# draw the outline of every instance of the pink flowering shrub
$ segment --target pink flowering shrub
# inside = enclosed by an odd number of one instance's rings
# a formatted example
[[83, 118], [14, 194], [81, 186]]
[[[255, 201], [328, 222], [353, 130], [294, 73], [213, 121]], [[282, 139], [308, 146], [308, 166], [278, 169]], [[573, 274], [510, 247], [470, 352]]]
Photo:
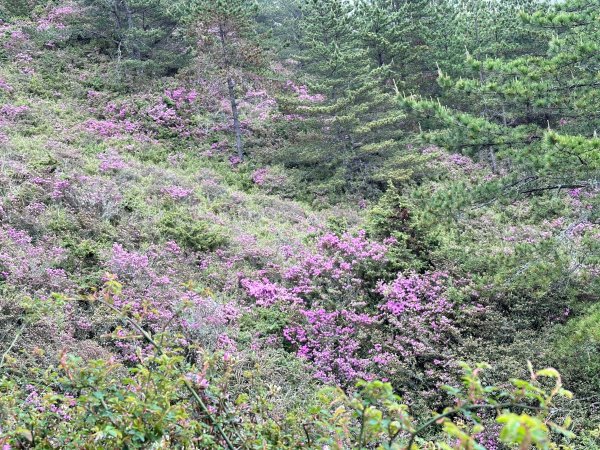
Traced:
[[180, 109], [186, 105], [190, 105], [194, 103], [197, 99], [198, 95], [197, 91], [193, 89], [187, 90], [181, 87], [171, 89], [167, 89], [164, 93], [166, 97], [168, 102]]
[[[106, 269], [117, 276], [124, 286], [121, 292], [113, 298], [115, 306], [130, 313], [141, 323], [155, 331], [161, 330], [167, 325], [172, 329], [177, 329], [183, 332], [186, 340], [201, 340], [206, 345], [217, 348], [227, 332], [227, 326], [238, 318], [237, 308], [231, 304], [222, 304], [209, 297], [200, 295], [185, 287], [180, 268], [190, 263], [177, 244], [170, 242], [163, 247], [153, 246], [144, 252], [126, 250], [121, 244], [115, 243], [105, 264]], [[126, 359], [135, 360], [135, 343], [128, 342], [123, 334], [123, 340], [117, 340], [116, 344]]]
[[120, 155], [115, 151], [113, 150], [108, 152], [99, 154], [98, 158], [100, 162], [99, 166], [99, 170], [102, 172], [116, 171], [121, 170], [127, 168], [127, 165]]
[[329, 312], [323, 309], [303, 310], [300, 313], [304, 316], [305, 324], [289, 327], [284, 330], [284, 337], [297, 348], [297, 355], [309, 362], [313, 369], [315, 378], [327, 383], [351, 384], [357, 379], [369, 380], [374, 378], [377, 364], [368, 350], [373, 349], [369, 344], [369, 331], [378, 319], [363, 313], [361, 314], [346, 310], [337, 310]]
[[3, 131], [11, 129], [16, 130], [16, 123], [20, 120], [26, 117], [30, 111], [29, 107], [25, 105], [15, 105], [6, 103], [6, 104], [0, 105], [0, 140], [8, 143], [8, 137]]
[[83, 125], [84, 132], [85, 131], [103, 138], [121, 137], [125, 135], [131, 134], [138, 131], [139, 127], [137, 124], [127, 120], [122, 121], [89, 119]]
[[284, 337], [298, 355], [309, 363], [316, 378], [328, 383], [351, 384], [358, 378], [388, 377], [400, 379], [405, 371], [425, 371], [429, 380], [439, 384], [443, 381], [451, 356], [450, 350], [458, 335], [455, 318], [464, 313], [450, 298], [447, 291], [453, 283], [447, 274], [439, 272], [397, 274], [392, 281], [370, 282], [377, 276], [387, 276], [387, 253], [395, 241], [391, 238], [382, 243], [368, 239], [362, 230], [356, 233], [333, 234], [327, 233], [317, 240], [315, 251], [293, 251], [288, 254], [289, 264], [264, 270], [261, 278], [241, 278], [240, 284], [247, 296], [258, 307], [280, 307], [293, 321], [283, 331]]
[[285, 187], [288, 182], [286, 175], [282, 172], [277, 171], [272, 168], [260, 168], [251, 173], [252, 182], [266, 192], [271, 193], [275, 193]]
[[0, 90], [1, 90], [8, 93], [13, 91], [13, 88], [9, 83], [2, 79], [0, 79]]
[[426, 158], [424, 168], [433, 173], [439, 173], [446, 177], [468, 177], [472, 182], [485, 177], [489, 180], [495, 177], [486, 168], [484, 164], [474, 161], [471, 157], [456, 153], [449, 153], [436, 146], [427, 146], [421, 150], [422, 155]]
[[4, 118], [10, 120], [15, 120], [22, 117], [30, 111], [29, 107], [25, 105], [19, 105], [5, 104], [0, 106], [0, 118]]
[[290, 90], [296, 94], [299, 100], [312, 103], [320, 103], [324, 101], [325, 97], [321, 94], [310, 94], [306, 85], [298, 85], [290, 79], [286, 83], [286, 88]]
[[253, 182], [258, 185], [262, 185], [265, 183], [269, 170], [266, 168], [261, 168], [254, 171], [251, 176]]
[[270, 281], [266, 278], [263, 278], [256, 280], [244, 278], [239, 282], [247, 295], [254, 301], [257, 306], [272, 306], [279, 303], [288, 304], [302, 304], [303, 300], [295, 294], [292, 290], [278, 284]]
[[232, 168], [235, 168], [243, 162], [243, 161], [240, 157], [236, 155], [233, 155], [229, 157], [228, 160]]
[[[0, 105], [0, 142], [8, 142], [8, 137], [4, 131], [10, 128], [15, 128], [15, 124], [21, 119], [27, 116], [30, 110], [29, 106], [23, 105], [15, 105], [8, 103]], [[9, 84], [5, 84], [6, 89], [10, 88]], [[0, 83], [0, 93], [2, 93], [2, 86]], [[10, 92], [9, 90], [4, 92]]]
[[67, 292], [72, 288], [65, 271], [61, 268], [61, 264], [65, 261], [66, 253], [64, 249], [53, 244], [49, 238], [44, 238], [37, 242], [26, 232], [7, 226], [1, 226], [0, 231], [0, 283], [6, 283], [13, 286], [22, 288], [26, 287], [29, 294], [43, 295], [57, 290]]
[[440, 356], [439, 350], [447, 345], [453, 336], [458, 335], [458, 331], [454, 319], [457, 309], [447, 297], [446, 292], [448, 281], [448, 275], [441, 272], [432, 272], [424, 275], [410, 274], [406, 275], [400, 274], [392, 283], [380, 283], [376, 291], [384, 297], [379, 307], [385, 321], [389, 324], [390, 332], [393, 337], [389, 343], [394, 350], [394, 354], [405, 360], [429, 356], [433, 357]]
[[38, 18], [36, 22], [36, 27], [37, 31], [47, 31], [52, 30], [57, 31], [66, 29], [68, 20], [72, 18], [79, 11], [74, 5], [61, 5], [59, 6], [53, 7], [46, 12], [46, 14]]
[[167, 195], [174, 200], [180, 200], [184, 199], [188, 197], [192, 194], [193, 190], [184, 188], [180, 186], [172, 185], [173, 186], [168, 186], [161, 189], [161, 192]]
[[242, 285], [250, 297], [265, 304], [289, 303], [292, 299], [294, 303], [298, 303], [297, 298], [301, 298], [304, 304], [333, 305], [351, 304], [355, 305], [362, 304], [370, 294], [363, 289], [364, 281], [361, 276], [371, 264], [384, 264], [388, 245], [367, 239], [365, 231], [361, 230], [357, 234], [345, 233], [340, 237], [332, 233], [327, 233], [318, 240], [315, 252], [305, 250], [295, 255], [295, 259], [278, 274], [281, 282], [275, 283], [263, 277], [257, 280], [242, 279]]
[[31, 49], [31, 38], [29, 34], [23, 31], [22, 26], [24, 24], [11, 24], [0, 22], [0, 44], [10, 55], [15, 56], [22, 52], [26, 52]]
[[305, 320], [284, 330], [285, 338], [295, 346], [298, 355], [310, 362], [316, 377], [326, 382], [351, 383], [354, 379], [386, 376], [402, 381], [404, 371], [424, 371], [431, 382], [441, 384], [445, 379], [448, 367], [452, 364], [448, 351], [458, 334], [455, 319], [460, 310], [447, 298], [448, 278], [446, 274], [433, 272], [422, 275], [413, 274], [401, 275], [391, 283], [380, 283], [375, 293], [381, 295], [377, 307], [360, 313], [343, 309], [336, 309], [330, 312], [321, 308], [300, 311]]
[[357, 234], [345, 233], [340, 236], [329, 232], [317, 240], [317, 252], [308, 252], [300, 256], [300, 263], [289, 266], [283, 273], [283, 278], [292, 288], [293, 292], [303, 294], [305, 299], [310, 303], [333, 306], [348, 305], [354, 307], [370, 302], [371, 293], [368, 288], [368, 274], [372, 269], [376, 272], [381, 271], [386, 263], [385, 256], [389, 248], [389, 244], [376, 242], [368, 239], [364, 230], [360, 230]]
[[151, 120], [149, 128], [160, 137], [191, 137], [197, 134], [198, 130], [195, 127], [193, 116], [198, 94], [195, 90], [188, 90], [181, 87], [171, 89], [164, 90], [164, 95], [161, 100], [157, 101], [146, 109], [143, 113]]
[[[68, 410], [75, 405], [74, 397], [68, 394], [59, 402], [48, 405], [42, 400], [42, 396], [49, 394], [45, 392], [41, 395], [33, 385], [29, 385], [25, 387], [29, 392], [29, 394], [25, 400], [26, 406], [33, 408], [39, 412], [48, 412], [58, 416], [58, 420], [67, 421], [72, 420]], [[56, 393], [52, 392], [52, 394], [57, 395]]]
[[196, 126], [194, 116], [196, 111], [199, 95], [195, 90], [178, 87], [171, 89], [166, 89], [161, 96], [149, 94], [132, 96], [124, 100], [108, 100], [103, 93], [92, 90], [87, 91], [87, 100], [91, 106], [90, 111], [94, 113], [97, 118], [87, 120], [83, 125], [84, 130], [104, 138], [124, 137], [130, 135], [141, 141], [153, 138], [163, 139], [177, 137], [184, 138], [197, 137], [203, 134]]

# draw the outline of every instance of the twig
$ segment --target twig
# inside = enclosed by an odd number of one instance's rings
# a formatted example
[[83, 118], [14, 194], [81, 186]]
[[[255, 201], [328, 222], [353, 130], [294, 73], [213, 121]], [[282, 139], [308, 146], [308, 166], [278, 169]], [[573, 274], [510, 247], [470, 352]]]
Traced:
[[[435, 416], [423, 424], [413, 432], [411, 433], [411, 437], [405, 450], [410, 450], [415, 440], [421, 433], [432, 425], [440, 420], [460, 413], [464, 411], [474, 411], [486, 409], [499, 409], [511, 407], [517, 407], [526, 409], [539, 410], [542, 408], [524, 404], [514, 403], [504, 403], [501, 404], [472, 405], [460, 408], [450, 410]], [[399, 430], [394, 436], [392, 440], [393, 441], [402, 430]]]
[[23, 322], [23, 323], [15, 335], [15, 336], [12, 341], [8, 348], [3, 354], [1, 359], [0, 360], [0, 369], [3, 365], [6, 357], [10, 352], [23, 332], [26, 326], [26, 322]]
[[[236, 450], [236, 449], [227, 435], [210, 412], [208, 408], [184, 374], [180, 367], [178, 367], [185, 385], [187, 389], [191, 394], [211, 423], [221, 436], [225, 442], [228, 449], [231, 450]], [[112, 310], [128, 322], [141, 333], [144, 338], [157, 350], [160, 355], [165, 354], [162, 346], [157, 343], [148, 332], [141, 327], [136, 321], [122, 313], [119, 309], [107, 302], [97, 297], [97, 299], [100, 303]]]

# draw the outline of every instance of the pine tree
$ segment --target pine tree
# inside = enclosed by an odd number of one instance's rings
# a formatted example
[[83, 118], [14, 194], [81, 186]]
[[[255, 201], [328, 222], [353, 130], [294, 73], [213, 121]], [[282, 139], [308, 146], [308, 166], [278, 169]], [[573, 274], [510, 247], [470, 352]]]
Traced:
[[[441, 106], [437, 102], [406, 98], [404, 105], [418, 115], [430, 127], [426, 134], [427, 139], [456, 151], [490, 156], [490, 162], [494, 167], [496, 155], [503, 159], [504, 171], [509, 171], [512, 177], [509, 183], [521, 193], [532, 193], [550, 190], [588, 185], [596, 179], [600, 168], [600, 140], [595, 136], [600, 123], [598, 108], [600, 81], [598, 77], [600, 32], [599, 1], [570, 0], [534, 13], [521, 12], [521, 18], [538, 37], [542, 32], [552, 35], [545, 47], [515, 58], [480, 58], [470, 55], [466, 61], [474, 77], [458, 80], [440, 70], [439, 83], [461, 95], [470, 106], [463, 112]], [[431, 118], [440, 121], [437, 125], [431, 122]]]
[[346, 90], [355, 88], [360, 85], [361, 79], [369, 69], [366, 63], [366, 56], [364, 51], [358, 43], [357, 36], [353, 29], [351, 19], [351, 6], [342, 0], [306, 0], [302, 8], [301, 22], [303, 30], [303, 34], [300, 44], [300, 52], [296, 57], [300, 63], [299, 69], [307, 74], [310, 87], [314, 90], [326, 96], [329, 101], [334, 102], [344, 95]]
[[539, 5], [539, 1], [533, 0], [443, 0], [438, 7], [438, 11], [447, 17], [443, 18], [438, 14], [439, 28], [441, 34], [437, 36], [433, 46], [435, 62], [452, 76], [466, 76], [471, 75], [464, 64], [465, 53], [467, 52], [477, 58], [512, 58], [537, 51], [540, 43], [531, 32], [517, 17], [520, 12], [534, 12]]
[[257, 13], [257, 6], [254, 1], [244, 0], [183, 0], [176, 8], [192, 26], [198, 44], [197, 53], [202, 61], [200, 65], [204, 67], [216, 66], [218, 72], [217, 76], [222, 78], [227, 87], [227, 94], [229, 99], [236, 142], [237, 156], [241, 161], [244, 157], [242, 131], [236, 86], [248, 73], [259, 71], [264, 65], [263, 53], [258, 43], [258, 38], [254, 28], [256, 24], [254, 19]]
[[362, 0], [357, 3], [352, 16], [362, 46], [366, 51], [374, 67], [382, 68], [386, 67], [389, 74], [388, 78], [393, 81], [402, 88], [414, 88], [415, 82], [420, 76], [423, 62], [426, 57], [427, 39], [426, 18], [431, 12], [430, 2], [426, 0], [401, 1], [397, 0]]
[[[312, 91], [323, 96], [323, 101], [316, 103], [287, 101], [286, 109], [305, 118], [301, 127], [304, 133], [295, 137], [296, 145], [303, 141], [303, 147], [296, 152], [296, 159], [301, 154], [311, 166], [318, 164], [323, 179], [334, 180], [341, 191], [375, 192], [386, 188], [387, 180], [406, 181], [420, 168], [421, 158], [406, 151], [405, 130], [402, 123], [404, 116], [395, 94], [398, 87], [395, 79], [406, 67], [399, 69], [394, 60], [407, 62], [408, 42], [415, 37], [408, 30], [403, 42], [395, 43], [395, 38], [404, 35], [401, 31], [384, 31], [385, 26], [401, 26], [403, 9], [396, 11], [393, 4], [363, 2], [359, 4], [337, 0], [307, 0], [304, 5], [301, 26], [303, 32], [298, 59], [307, 84]], [[390, 13], [392, 21], [384, 20], [385, 10]]]
[[303, 0], [258, 0], [258, 13], [256, 21], [262, 34], [268, 37], [268, 47], [276, 53], [280, 61], [284, 61], [299, 53], [299, 43], [304, 33], [302, 28], [300, 19], [302, 14], [301, 7]]
[[376, 67], [395, 66], [405, 63], [410, 44], [410, 34], [415, 30], [415, 22], [403, 11], [396, 11], [392, 2], [388, 0], [361, 0], [357, 5], [354, 12], [354, 19], [358, 25], [358, 32], [363, 45], [366, 49], [372, 62]]
[[169, 13], [170, 2], [163, 0], [78, 0], [84, 6], [85, 18], [78, 34], [85, 39], [95, 41], [113, 57], [119, 70], [124, 66], [132, 69], [136, 75], [146, 74], [147, 75], [168, 73], [181, 67], [187, 62], [187, 54], [182, 41], [175, 37], [179, 19]]
[[526, 54], [533, 49], [539, 49], [540, 42], [516, 17], [519, 11], [533, 12], [539, 3], [537, 0], [437, 0], [428, 2], [419, 10], [424, 12], [421, 19], [421, 32], [425, 46], [422, 55], [413, 69], [415, 80], [406, 92], [417, 93], [427, 96], [441, 96], [447, 104], [456, 104], [467, 107], [472, 101], [462, 103], [462, 97], [449, 95], [448, 91], [442, 91], [436, 82], [438, 65], [446, 73], [454, 77], [469, 77], [473, 74], [465, 64], [465, 56], [467, 52], [476, 57], [513, 57]]

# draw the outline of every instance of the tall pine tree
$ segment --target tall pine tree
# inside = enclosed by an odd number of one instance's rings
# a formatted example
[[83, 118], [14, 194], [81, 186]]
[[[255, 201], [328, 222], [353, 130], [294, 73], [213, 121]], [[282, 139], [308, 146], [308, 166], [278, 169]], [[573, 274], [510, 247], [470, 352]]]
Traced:
[[[500, 157], [501, 169], [512, 175], [509, 184], [520, 193], [529, 193], [589, 185], [597, 178], [600, 167], [600, 140], [596, 135], [600, 122], [600, 115], [598, 111], [600, 81], [598, 77], [600, 30], [599, 1], [569, 0], [533, 13], [521, 12], [520, 19], [538, 36], [543, 33], [551, 36], [544, 47], [530, 50], [529, 54], [511, 58], [478, 58], [471, 54], [467, 59], [467, 66], [474, 75], [470, 78], [454, 78], [440, 70], [439, 83], [465, 98], [470, 105], [462, 111], [441, 106], [438, 102], [406, 98], [404, 104], [430, 126], [425, 138], [456, 151]], [[431, 119], [439, 120], [437, 126]]]
[[95, 42], [112, 57], [121, 72], [123, 68], [136, 75], [160, 75], [173, 72], [180, 68], [189, 60], [184, 43], [177, 35], [180, 18], [169, 13], [171, 4], [165, 0], [78, 0], [84, 7], [85, 14], [79, 32], [81, 38]]
[[255, 19], [257, 12], [257, 5], [254, 1], [244, 0], [183, 0], [176, 8], [186, 19], [190, 23], [197, 45], [198, 65], [200, 70], [206, 70], [216, 66], [217, 72], [216, 76], [220, 77], [227, 88], [227, 94], [231, 109], [231, 115], [235, 137], [237, 156], [241, 161], [244, 157], [242, 129], [239, 107], [239, 94], [237, 86], [249, 73], [259, 71], [264, 65], [263, 53], [258, 42]]

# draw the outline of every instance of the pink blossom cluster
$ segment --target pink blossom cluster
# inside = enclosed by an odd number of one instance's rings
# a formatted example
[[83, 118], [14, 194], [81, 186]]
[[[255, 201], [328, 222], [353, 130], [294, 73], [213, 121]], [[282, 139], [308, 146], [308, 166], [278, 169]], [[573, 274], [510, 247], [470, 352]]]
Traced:
[[285, 174], [277, 172], [268, 168], [258, 168], [251, 174], [251, 178], [254, 184], [261, 187], [265, 191], [271, 193], [284, 186], [287, 184], [288, 180]]
[[64, 21], [68, 18], [73, 15], [77, 12], [76, 8], [70, 5], [65, 5], [52, 8], [45, 16], [38, 19], [37, 22], [37, 31], [46, 31], [51, 29], [62, 30], [66, 28]]
[[88, 100], [95, 100], [101, 97], [103, 95], [99, 92], [94, 90], [88, 90], [86, 95], [87, 95]]
[[154, 127], [159, 127], [155, 130], [160, 136], [166, 129], [171, 133], [181, 137], [190, 137], [198, 134], [198, 130], [195, 129], [193, 118], [194, 109], [198, 94], [195, 90], [189, 90], [180, 87], [172, 89], [168, 89], [164, 91], [164, 97], [146, 109], [143, 113], [146, 117], [150, 118]]
[[361, 314], [346, 310], [338, 310], [330, 312], [323, 309], [301, 310], [306, 322], [302, 325], [289, 327], [284, 330], [284, 335], [286, 339], [297, 347], [297, 356], [307, 360], [314, 368], [314, 377], [326, 383], [351, 383], [357, 379], [372, 379], [377, 376], [373, 372], [375, 364], [369, 354], [368, 339], [368, 329], [376, 324], [377, 319], [367, 314]]
[[4, 48], [14, 54], [19, 52], [26, 48], [30, 41], [30, 36], [17, 26], [5, 24], [0, 24], [0, 33], [6, 37], [2, 43]]
[[272, 282], [264, 277], [263, 278], [256, 280], [244, 278], [239, 282], [249, 297], [254, 300], [256, 305], [265, 307], [274, 305], [279, 303], [287, 305], [288, 304], [303, 304], [303, 300], [299, 297], [291, 290], [278, 284]]
[[465, 166], [471, 164], [472, 164], [472, 160], [469, 158], [465, 156], [460, 154], [454, 153], [455, 154], [450, 154], [448, 158], [448, 161], [459, 166]]
[[13, 90], [13, 88], [9, 83], [2, 79], [0, 79], [0, 90], [2, 90], [6, 92], [12, 92]]
[[412, 274], [400, 274], [392, 283], [378, 283], [377, 292], [383, 296], [383, 300], [379, 307], [390, 326], [393, 338], [390, 342], [396, 353], [404, 358], [413, 358], [429, 354], [436, 354], [437, 350], [444, 346], [449, 337], [458, 333], [454, 319], [456, 308], [445, 295], [449, 279], [448, 275], [442, 272], [432, 272], [424, 275]]
[[582, 221], [577, 223], [576, 223], [567, 230], [568, 234], [573, 237], [580, 237], [584, 235], [588, 232], [595, 230], [600, 230], [600, 227], [593, 223], [586, 221]]
[[594, 198], [596, 198], [600, 191], [596, 188], [597, 189], [585, 188], [575, 188], [568, 191], [567, 193], [570, 199], [570, 202], [573, 207], [579, 210], [585, 211], [585, 210], [589, 211], [594, 208], [593, 204]]
[[180, 200], [185, 198], [189, 196], [193, 191], [193, 189], [187, 189], [181, 186], [171, 185], [173, 186], [168, 186], [161, 189], [161, 193], [162, 192], [166, 194], [170, 197], [175, 200]]
[[89, 120], [83, 125], [86, 130], [104, 137], [119, 137], [126, 134], [134, 134], [134, 138], [141, 141], [147, 141], [151, 135], [158, 137], [189, 137], [201, 135], [194, 122], [194, 115], [198, 94], [195, 90], [189, 90], [182, 88], [166, 89], [163, 96], [157, 97], [153, 95], [142, 95], [123, 102], [113, 101], [105, 102], [101, 93], [94, 91], [87, 91], [87, 98], [93, 106], [89, 109], [98, 118]]
[[52, 190], [50, 194], [52, 199], [59, 199], [64, 197], [67, 187], [68, 189], [71, 185], [70, 181], [65, 179], [60, 179], [52, 182]]
[[122, 122], [118, 122], [111, 120], [106, 120], [88, 119], [83, 125], [83, 129], [87, 132], [97, 135], [104, 138], [118, 137], [124, 134], [130, 134], [136, 132], [139, 128], [137, 124], [126, 120]]
[[168, 89], [164, 91], [165, 96], [178, 108], [182, 108], [185, 103], [191, 104], [195, 102], [198, 98], [198, 94], [196, 90], [187, 90], [181, 87], [172, 89]]
[[19, 20], [16, 20], [11, 24], [0, 22], [0, 45], [11, 58], [15, 65], [22, 74], [30, 75], [35, 73], [35, 67], [31, 64], [32, 60], [31, 52], [33, 48], [34, 44], [29, 34], [23, 30], [29, 27], [30, 23]]
[[[120, 309], [130, 311], [140, 322], [154, 330], [161, 330], [167, 325], [183, 332], [186, 340], [200, 341], [206, 345], [216, 347], [226, 341], [223, 336], [227, 331], [228, 325], [236, 320], [240, 313], [234, 305], [220, 303], [210, 297], [201, 295], [188, 289], [186, 285], [188, 275], [180, 269], [191, 263], [174, 242], [170, 242], [163, 246], [153, 246], [144, 252], [125, 249], [123, 245], [115, 243], [105, 264], [107, 270], [117, 276], [124, 286], [121, 294], [115, 297], [114, 304]], [[124, 337], [116, 343], [124, 358], [136, 360], [135, 350], [139, 342], [131, 342]]]
[[297, 95], [299, 100], [315, 103], [319, 103], [324, 101], [325, 97], [321, 94], [310, 94], [307, 86], [303, 85], [298, 85], [291, 80], [286, 81], [286, 87], [291, 90]]
[[360, 230], [355, 234], [347, 232], [339, 236], [333, 233], [326, 233], [318, 242], [318, 248], [339, 254], [346, 258], [350, 259], [350, 264], [355, 264], [362, 259], [377, 261], [382, 261], [391, 244], [395, 243], [395, 240], [390, 240], [385, 243], [369, 240], [366, 236], [366, 230]]
[[49, 405], [43, 400], [58, 396], [55, 393], [51, 396], [39, 392], [35, 386], [31, 385], [27, 385], [26, 387], [29, 393], [25, 400], [26, 405], [34, 408], [39, 412], [49, 412], [56, 415], [60, 420], [65, 421], [71, 420], [70, 412], [70, 408], [75, 407], [76, 403], [74, 397], [68, 394], [62, 395], [60, 401], [56, 401], [56, 403], [50, 403]]
[[104, 111], [105, 115], [122, 120], [126, 118], [129, 112], [129, 109], [127, 105], [118, 105], [113, 102], [109, 102], [104, 106]]
[[256, 170], [252, 173], [251, 178], [254, 183], [258, 185], [262, 185], [265, 183], [267, 176], [269, 173], [269, 169], [267, 168], [261, 168]]
[[147, 111], [147, 114], [157, 126], [168, 129], [172, 132], [183, 137], [189, 137], [192, 135], [192, 131], [189, 126], [189, 121], [180, 114], [177, 109], [173, 108], [161, 103], [154, 106]]
[[[421, 275], [414, 274], [400, 275], [391, 283], [380, 283], [373, 294], [377, 294], [378, 307], [359, 313], [353, 310], [316, 308], [300, 310], [304, 320], [285, 329], [284, 337], [297, 348], [297, 354], [311, 363], [316, 377], [323, 381], [344, 384], [351, 383], [357, 378], [381, 377], [401, 366], [413, 367], [422, 361], [433, 361], [432, 366], [440, 370], [446, 365], [444, 351], [458, 332], [454, 319], [458, 310], [446, 296], [449, 279], [445, 273], [434, 272]], [[428, 375], [435, 379], [435, 369], [429, 369]]]
[[99, 166], [99, 170], [102, 172], [116, 171], [121, 170], [127, 168], [127, 164], [118, 153], [114, 150], [106, 152], [97, 155], [100, 162]]
[[122, 276], [133, 276], [140, 270], [148, 269], [149, 263], [149, 256], [135, 252], [126, 251], [121, 244], [115, 243], [112, 248], [112, 254], [109, 263], [111, 271]]
[[30, 111], [29, 107], [25, 105], [19, 105], [5, 104], [0, 107], [0, 116], [10, 120], [14, 120], [24, 115]]
[[228, 158], [228, 159], [231, 166], [235, 168], [236, 167], [243, 162], [242, 158], [236, 155], [233, 155]]
[[[284, 338], [296, 348], [297, 355], [306, 360], [313, 369], [315, 376], [322, 381], [349, 385], [357, 378], [384, 377], [399, 367], [423, 367], [424, 361], [430, 366], [428, 375], [435, 379], [437, 374], [442, 376], [447, 363], [445, 350], [457, 336], [456, 318], [461, 314], [468, 314], [468, 310], [459, 308], [448, 296], [448, 289], [454, 283], [447, 273], [439, 272], [398, 274], [392, 281], [368, 281], [368, 271], [381, 274], [385, 271], [388, 250], [396, 241], [377, 242], [369, 239], [363, 229], [353, 233], [347, 232], [342, 234], [326, 233], [317, 240], [314, 251], [298, 249], [285, 254], [290, 263], [280, 267], [273, 265], [256, 278], [242, 277], [239, 284], [253, 304], [263, 307], [281, 306], [292, 317], [296, 317], [295, 322], [284, 330]], [[466, 281], [460, 285], [470, 284]]]
[[37, 242], [25, 231], [2, 225], [0, 229], [0, 279], [15, 286], [26, 287], [30, 293], [46, 293], [50, 290], [62, 289], [66, 292], [71, 286], [65, 271], [60, 268], [66, 256], [65, 250], [52, 244], [49, 238], [44, 238]]
[[368, 264], [383, 264], [390, 244], [379, 243], [368, 239], [363, 229], [354, 234], [348, 232], [340, 236], [328, 232], [318, 240], [316, 252], [305, 250], [296, 254], [297, 261], [282, 269], [278, 276], [282, 281], [277, 283], [264, 277], [250, 281], [243, 281], [242, 286], [250, 297], [264, 304], [297, 304], [301, 298], [303, 302], [313, 302], [317, 301], [321, 304], [338, 303], [342, 304], [351, 300], [351, 294], [355, 293], [360, 298], [363, 282], [360, 271]]
[[190, 372], [186, 374], [186, 378], [192, 383], [194, 384], [196, 388], [201, 390], [205, 389], [209, 387], [209, 383], [204, 376], [204, 374], [194, 373]]

